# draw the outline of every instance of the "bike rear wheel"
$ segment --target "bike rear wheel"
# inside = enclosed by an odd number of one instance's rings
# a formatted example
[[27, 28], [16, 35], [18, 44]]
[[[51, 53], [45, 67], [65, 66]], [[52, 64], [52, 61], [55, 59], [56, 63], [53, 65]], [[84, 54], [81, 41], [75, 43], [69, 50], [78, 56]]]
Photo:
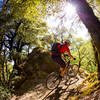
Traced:
[[57, 88], [60, 83], [59, 73], [55, 72], [52, 72], [52, 73], [48, 75], [46, 82], [46, 87], [51, 90], [55, 89], [56, 88]]

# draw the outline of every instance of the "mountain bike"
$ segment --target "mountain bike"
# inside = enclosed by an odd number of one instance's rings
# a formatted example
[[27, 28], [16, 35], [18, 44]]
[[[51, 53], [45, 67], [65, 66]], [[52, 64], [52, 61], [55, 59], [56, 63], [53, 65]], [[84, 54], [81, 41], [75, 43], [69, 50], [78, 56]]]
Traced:
[[78, 79], [77, 75], [79, 70], [79, 66], [76, 64], [71, 64], [70, 58], [69, 57], [67, 64], [67, 66], [65, 67], [67, 67], [65, 72], [64, 75], [63, 79], [62, 79], [58, 76], [60, 76], [60, 72], [53, 72], [48, 75], [46, 82], [46, 87], [51, 90], [52, 90], [58, 87], [61, 81], [64, 79], [66, 81], [65, 84], [67, 86], [69, 86], [77, 82], [78, 80]]

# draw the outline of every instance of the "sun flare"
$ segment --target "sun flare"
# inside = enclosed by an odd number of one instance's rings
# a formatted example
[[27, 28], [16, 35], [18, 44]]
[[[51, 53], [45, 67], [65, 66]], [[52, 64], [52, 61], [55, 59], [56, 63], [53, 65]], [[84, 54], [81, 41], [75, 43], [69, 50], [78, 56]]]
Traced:
[[66, 14], [71, 16], [75, 14], [76, 12], [76, 10], [74, 6], [69, 3], [65, 4], [67, 5], [64, 5], [64, 13], [66, 13]]
[[[59, 28], [64, 27], [66, 28], [66, 32], [63, 34], [70, 34], [68, 33], [74, 34], [72, 35], [76, 38], [80, 38], [79, 37], [84, 39], [85, 40], [90, 38], [89, 34], [88, 36], [88, 31], [84, 25], [84, 24], [80, 22], [79, 24], [79, 20], [78, 22], [79, 18], [77, 14], [76, 9], [74, 6], [69, 3], [64, 3], [60, 5], [62, 6], [58, 8], [62, 9], [60, 10], [61, 11], [55, 14], [56, 15], [49, 16], [47, 20], [47, 24], [49, 27], [51, 32], [54, 32], [56, 35], [56, 30], [59, 26]], [[79, 26], [80, 23], [80, 28]]]

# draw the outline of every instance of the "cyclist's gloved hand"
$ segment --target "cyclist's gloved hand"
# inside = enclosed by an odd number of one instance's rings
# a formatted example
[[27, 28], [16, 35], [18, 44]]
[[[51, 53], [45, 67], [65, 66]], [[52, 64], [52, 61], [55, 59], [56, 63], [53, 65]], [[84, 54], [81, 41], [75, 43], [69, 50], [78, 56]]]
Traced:
[[73, 60], [76, 60], [76, 58], [73, 58]]
[[65, 54], [64, 53], [64, 57], [69, 55]]

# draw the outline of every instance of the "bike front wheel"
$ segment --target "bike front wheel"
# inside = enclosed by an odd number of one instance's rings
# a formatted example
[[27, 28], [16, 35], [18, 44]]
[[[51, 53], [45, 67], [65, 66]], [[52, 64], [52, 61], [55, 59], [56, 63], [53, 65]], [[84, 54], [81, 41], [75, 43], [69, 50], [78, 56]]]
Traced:
[[79, 66], [77, 64], [73, 64], [69, 66], [68, 74], [70, 77], [74, 77], [78, 74], [79, 68]]
[[51, 90], [52, 90], [58, 87], [59, 83], [60, 85], [59, 73], [55, 72], [52, 72], [52, 73], [48, 75], [46, 82], [46, 87]]

